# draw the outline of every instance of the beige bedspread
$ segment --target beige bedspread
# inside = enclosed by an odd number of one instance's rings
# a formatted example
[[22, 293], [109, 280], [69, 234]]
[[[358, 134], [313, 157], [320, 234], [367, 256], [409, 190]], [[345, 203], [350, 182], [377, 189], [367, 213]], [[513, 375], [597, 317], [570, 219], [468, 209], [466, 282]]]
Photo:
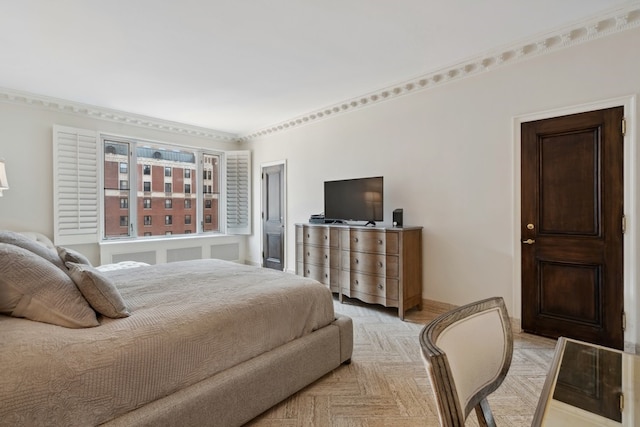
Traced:
[[101, 318], [98, 328], [72, 329], [0, 315], [0, 425], [95, 425], [202, 380], [214, 374], [331, 323], [334, 317], [331, 293], [324, 285], [301, 277], [217, 260], [196, 260], [105, 272], [117, 285], [131, 312], [131, 317], [120, 319]]

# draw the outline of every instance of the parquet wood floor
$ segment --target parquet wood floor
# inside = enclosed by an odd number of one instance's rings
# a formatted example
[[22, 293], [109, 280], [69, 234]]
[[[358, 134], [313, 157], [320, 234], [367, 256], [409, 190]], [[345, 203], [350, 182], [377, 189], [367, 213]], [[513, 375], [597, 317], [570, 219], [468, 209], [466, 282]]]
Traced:
[[[354, 350], [351, 364], [340, 367], [269, 410], [246, 425], [252, 427], [296, 426], [367, 427], [387, 426], [392, 427], [438, 426], [437, 411], [425, 369], [421, 358], [418, 337], [420, 331], [427, 322], [450, 307], [443, 305], [427, 304], [422, 311], [414, 310], [409, 311], [404, 322], [397, 317], [397, 311], [374, 305], [366, 305], [356, 300], [349, 300], [344, 303], [335, 302], [335, 311], [352, 317], [354, 326]], [[530, 425], [553, 353], [556, 341], [522, 333], [515, 333], [512, 365], [504, 384], [488, 398], [498, 426], [524, 427]], [[478, 426], [473, 411], [467, 421], [466, 426]]]

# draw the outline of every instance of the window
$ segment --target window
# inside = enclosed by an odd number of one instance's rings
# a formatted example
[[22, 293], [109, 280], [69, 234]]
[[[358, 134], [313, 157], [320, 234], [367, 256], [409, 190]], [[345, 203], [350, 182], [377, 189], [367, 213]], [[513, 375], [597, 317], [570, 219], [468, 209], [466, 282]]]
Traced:
[[191, 215], [185, 215], [184, 221], [185, 225], [190, 225], [191, 223]]
[[120, 165], [119, 170], [120, 168], [120, 173], [124, 174], [128, 173], [128, 163], [124, 162], [121, 162]]
[[172, 168], [170, 167], [165, 167], [164, 172], [164, 176], [167, 177], [171, 177], [172, 175]]
[[212, 207], [212, 203], [211, 199], [205, 199], [205, 203], [204, 201], [205, 207], [206, 209], [210, 209]]
[[147, 231], [143, 233], [145, 234], [144, 235], [145, 237], [152, 236], [152, 233], [148, 231]]
[[[84, 206], [88, 205], [95, 210], [100, 206], [103, 211], [86, 218], [99, 219], [92, 235], [84, 230], [89, 228], [80, 221], [70, 234], [68, 241], [88, 243], [95, 242], [100, 238], [141, 237], [150, 231], [154, 236], [169, 231], [174, 235], [183, 235], [185, 229], [190, 229], [191, 233], [214, 232], [239, 233], [238, 216], [233, 212], [237, 204], [227, 206], [224, 199], [236, 191], [235, 187], [228, 184], [250, 170], [249, 166], [239, 171], [236, 165], [227, 169], [227, 162], [232, 161], [237, 165], [237, 152], [205, 152], [200, 149], [118, 137], [110, 137], [87, 133], [86, 141], [72, 133], [67, 137], [55, 128], [54, 133], [55, 144], [68, 140], [69, 144], [63, 150], [56, 148], [55, 164], [72, 164], [63, 160], [67, 152], [79, 152], [78, 143], [84, 144], [82, 150], [90, 152], [91, 143], [94, 148], [99, 141], [104, 156], [94, 156], [99, 162], [89, 167], [90, 171], [102, 174], [102, 180], [93, 178], [73, 193], [74, 200], [80, 201], [82, 209], [75, 209], [84, 215]], [[91, 188], [91, 183], [104, 183], [104, 189], [80, 193], [80, 189]], [[161, 231], [156, 228], [161, 226], [163, 215], [174, 213], [180, 216], [175, 222], [170, 215]], [[84, 197], [95, 197], [100, 194], [104, 199], [95, 201], [92, 206], [84, 201]], [[55, 208], [58, 215], [66, 210], [61, 201], [56, 203]], [[53, 231], [58, 232], [67, 224], [57, 220]], [[76, 180], [81, 183], [87, 167], [78, 172]], [[182, 199], [178, 210], [172, 203], [174, 197]], [[55, 189], [64, 184], [54, 175]], [[150, 225], [148, 218], [145, 226], [145, 217], [157, 217]], [[185, 215], [190, 215], [190, 223], [185, 226]], [[205, 208], [207, 217], [206, 227], [201, 226], [199, 220], [205, 225]], [[228, 177], [221, 177], [222, 171], [229, 172]], [[166, 211], [165, 203], [170, 206], [173, 211]], [[200, 188], [207, 189], [206, 198]], [[243, 202], [244, 207], [250, 212], [249, 206]], [[173, 176], [165, 178], [165, 172]], [[203, 176], [208, 179], [205, 185]], [[251, 166], [246, 160], [244, 165]], [[177, 189], [172, 189], [175, 182]]]
[[185, 229], [184, 234], [190, 234], [193, 232], [190, 230], [186, 230]]
[[145, 215], [143, 219], [144, 223], [145, 226], [149, 226], [152, 225], [152, 217], [149, 215]]
[[173, 221], [172, 220], [172, 215], [165, 215], [165, 225], [172, 225]]
[[172, 199], [165, 199], [164, 205], [165, 207], [165, 209], [171, 209], [172, 207]]
[[212, 221], [212, 216], [210, 215], [205, 215], [205, 222], [206, 224], [210, 224]]
[[120, 226], [128, 226], [129, 224], [129, 217], [127, 216], [120, 216]]

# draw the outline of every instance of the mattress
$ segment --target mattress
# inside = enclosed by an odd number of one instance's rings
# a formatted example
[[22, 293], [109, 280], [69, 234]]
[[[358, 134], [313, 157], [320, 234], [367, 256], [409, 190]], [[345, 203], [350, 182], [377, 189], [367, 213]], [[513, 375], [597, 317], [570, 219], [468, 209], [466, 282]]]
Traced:
[[101, 318], [98, 328], [72, 329], [0, 315], [0, 425], [93, 425], [101, 423], [189, 386], [331, 323], [335, 318], [331, 293], [323, 284], [299, 276], [217, 260], [194, 260], [103, 272], [116, 283], [131, 313], [131, 317], [120, 319]]

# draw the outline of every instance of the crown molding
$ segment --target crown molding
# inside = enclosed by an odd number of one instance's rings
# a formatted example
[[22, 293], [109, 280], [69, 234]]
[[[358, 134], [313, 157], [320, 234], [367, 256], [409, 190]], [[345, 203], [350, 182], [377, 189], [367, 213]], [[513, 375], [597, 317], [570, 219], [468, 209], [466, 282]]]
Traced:
[[493, 50], [462, 62], [406, 81], [317, 110], [310, 112], [239, 137], [239, 141], [246, 141], [300, 127], [342, 114], [402, 96], [427, 90], [454, 81], [459, 80], [531, 58], [635, 28], [640, 27], [640, 2], [636, 1], [629, 5], [581, 22], [498, 49]]
[[89, 117], [95, 119], [121, 123], [144, 128], [226, 142], [239, 142], [238, 135], [191, 125], [110, 109], [44, 96], [4, 88], [0, 88], [0, 102], [22, 105]]

